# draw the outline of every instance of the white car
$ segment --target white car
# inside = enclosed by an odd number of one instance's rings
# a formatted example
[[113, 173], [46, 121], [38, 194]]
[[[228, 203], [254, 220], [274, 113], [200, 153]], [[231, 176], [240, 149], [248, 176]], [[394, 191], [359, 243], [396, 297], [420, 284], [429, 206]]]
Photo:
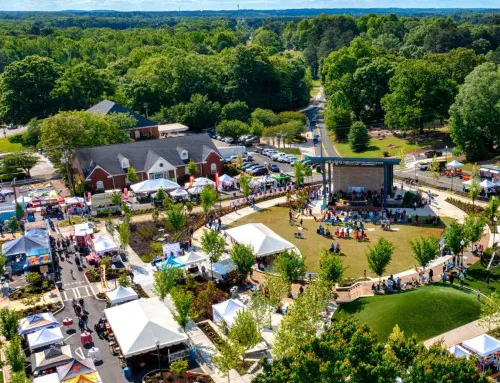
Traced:
[[300, 160], [297, 157], [293, 156], [294, 157], [289, 157], [288, 156], [289, 160], [288, 162], [293, 165], [296, 162]]
[[298, 158], [296, 156], [292, 155], [287, 155], [285, 156], [286, 160], [285, 162], [291, 163], [296, 160], [298, 160]]
[[272, 155], [271, 156], [272, 159], [275, 160], [279, 157], [287, 155], [285, 154], [287, 153], [278, 152], [276, 153], [275, 153]]
[[272, 150], [268, 151], [266, 155], [269, 157], [272, 157], [274, 154], [279, 153], [275, 150]]
[[282, 156], [277, 157], [276, 161], [281, 162], [283, 163], [288, 162], [288, 158], [286, 154], [284, 155], [280, 155]]

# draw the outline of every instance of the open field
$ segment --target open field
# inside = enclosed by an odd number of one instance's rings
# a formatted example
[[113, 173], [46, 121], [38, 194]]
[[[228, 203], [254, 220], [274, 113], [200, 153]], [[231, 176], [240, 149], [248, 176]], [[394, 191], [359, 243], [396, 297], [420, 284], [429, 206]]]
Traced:
[[[291, 226], [288, 221], [288, 209], [284, 207], [276, 207], [254, 213], [235, 222], [232, 226], [240, 226], [247, 223], [255, 223], [259, 222], [264, 224], [281, 236], [296, 245], [305, 258], [306, 267], [308, 271], [314, 271], [318, 269], [319, 256], [322, 249], [328, 249], [332, 241], [340, 243], [341, 252], [346, 255], [341, 257], [344, 264], [347, 268], [345, 272], [345, 277], [352, 278], [362, 277], [365, 269], [368, 276], [375, 276], [369, 269], [365, 254], [371, 243], [375, 243], [380, 237], [384, 237], [394, 243], [396, 249], [392, 260], [387, 269], [387, 274], [400, 272], [413, 267], [415, 263], [408, 241], [421, 235], [428, 236], [440, 237], [443, 231], [444, 225], [440, 227], [405, 225], [393, 225], [393, 228], [399, 228], [399, 231], [388, 232], [381, 230], [379, 225], [366, 224], [366, 229], [374, 229], [374, 231], [367, 231], [369, 242], [357, 242], [354, 238], [346, 239], [329, 239], [316, 233], [317, 228], [319, 224], [304, 216], [302, 235], [304, 239], [294, 239], [294, 233], [298, 231], [297, 225]], [[328, 226], [331, 232], [333, 227]]]
[[469, 293], [447, 286], [436, 285], [421, 287], [417, 289], [393, 294], [362, 298], [350, 303], [342, 304], [338, 311], [334, 314], [334, 318], [339, 319], [347, 317], [353, 317], [361, 323], [368, 324], [376, 330], [381, 341], [386, 341], [396, 324], [408, 336], [415, 335], [418, 340], [425, 340], [480, 318], [480, 304], [473, 293]]
[[3, 153], [16, 152], [21, 150], [22, 148], [22, 144], [20, 143], [13, 143], [9, 141], [9, 137], [5, 137], [7, 138], [0, 138], [0, 154]]

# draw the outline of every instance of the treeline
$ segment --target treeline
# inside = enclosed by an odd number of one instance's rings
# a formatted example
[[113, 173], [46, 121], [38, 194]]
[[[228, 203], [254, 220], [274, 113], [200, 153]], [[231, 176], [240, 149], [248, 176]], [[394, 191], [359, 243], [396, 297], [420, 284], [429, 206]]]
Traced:
[[[307, 105], [310, 92], [310, 77], [305, 63], [300, 55], [269, 50], [257, 44], [246, 44], [246, 32], [228, 20], [202, 20], [177, 24], [173, 27], [130, 29], [124, 30], [39, 27], [19, 34], [4, 34], [0, 39], [0, 69], [2, 73], [0, 80], [0, 118], [7, 123], [25, 123], [33, 118], [44, 118], [60, 111], [85, 109], [105, 98], [110, 98], [142, 114], [152, 116], [161, 122], [172, 121], [188, 122], [192, 104], [204, 100], [222, 106], [233, 101], [244, 101], [251, 110], [259, 107], [276, 111], [296, 109]], [[203, 126], [197, 125], [192, 128], [211, 127], [210, 120]]]
[[[448, 18], [401, 18], [394, 15], [369, 15], [355, 19], [349, 16], [334, 17], [322, 15], [314, 19], [307, 19], [288, 24], [283, 33], [285, 47], [303, 50], [304, 58], [322, 81], [328, 102], [325, 113], [326, 126], [335, 133], [337, 140], [346, 140], [354, 122], [360, 121], [369, 126], [387, 126], [392, 129], [411, 130], [422, 133], [426, 127], [441, 126], [449, 121], [452, 137], [458, 148], [471, 160], [478, 160], [494, 154], [499, 143], [500, 131], [500, 108], [496, 104], [500, 90], [497, 67], [500, 62], [500, 21], [494, 16], [485, 24], [460, 23]], [[489, 81], [479, 81], [478, 72]]]

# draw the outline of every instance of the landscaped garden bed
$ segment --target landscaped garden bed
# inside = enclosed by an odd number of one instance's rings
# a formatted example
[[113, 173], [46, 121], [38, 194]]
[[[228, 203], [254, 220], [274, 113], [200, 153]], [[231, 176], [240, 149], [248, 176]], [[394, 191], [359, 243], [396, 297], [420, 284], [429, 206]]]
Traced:
[[[109, 268], [106, 271], [106, 278], [107, 280], [111, 280], [118, 279], [120, 276], [125, 275], [131, 275], [132, 273], [131, 271], [124, 268], [117, 269], [113, 269]], [[95, 268], [92, 269], [88, 270], [85, 273], [85, 274], [87, 278], [90, 283], [100, 282], [100, 274], [99, 269]]]
[[20, 316], [20, 317], [24, 317], [32, 315], [43, 312], [50, 312], [54, 313], [61, 309], [63, 306], [61, 302], [53, 302], [55, 303], [50, 303], [41, 305], [37, 305], [23, 310], [19, 310], [18, 312]]
[[[49, 280], [43, 280], [37, 272], [38, 278], [30, 282], [28, 279], [28, 284], [16, 290], [9, 295], [9, 300], [17, 300], [35, 297], [48, 292], [55, 288], [54, 282]], [[27, 275], [33, 275], [33, 277], [36, 277], [35, 273], [30, 273]]]
[[160, 378], [160, 372], [156, 370], [153, 374], [145, 376], [143, 381], [146, 383], [163, 383], [167, 382], [184, 383], [192, 383], [196, 382], [201, 383], [214, 383], [210, 376], [196, 373], [187, 372], [183, 375], [179, 376], [170, 371], [163, 371], [162, 376], [163, 379]]

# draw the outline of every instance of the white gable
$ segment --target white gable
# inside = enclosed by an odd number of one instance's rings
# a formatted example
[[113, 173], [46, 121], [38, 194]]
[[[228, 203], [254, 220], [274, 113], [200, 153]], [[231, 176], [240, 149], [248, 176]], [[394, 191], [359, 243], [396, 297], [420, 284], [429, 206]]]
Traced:
[[164, 159], [160, 157], [154, 164], [150, 169], [145, 170], [149, 173], [159, 173], [175, 169], [176, 168]]

